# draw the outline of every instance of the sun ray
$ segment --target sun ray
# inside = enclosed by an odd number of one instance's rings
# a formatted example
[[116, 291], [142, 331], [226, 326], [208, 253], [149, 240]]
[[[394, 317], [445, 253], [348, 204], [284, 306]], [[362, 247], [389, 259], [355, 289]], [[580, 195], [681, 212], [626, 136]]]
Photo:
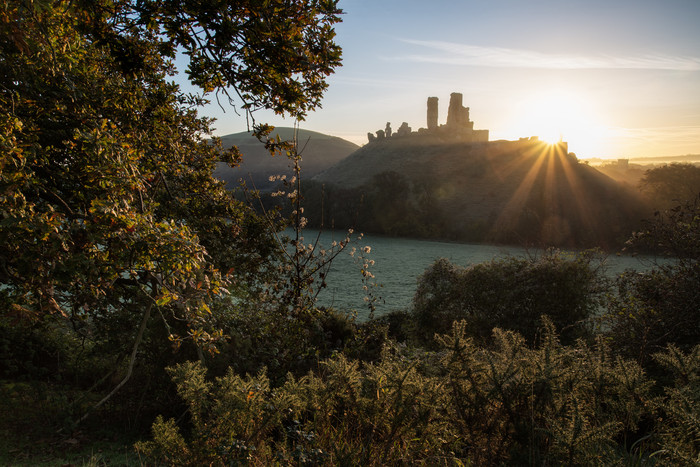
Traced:
[[[498, 236], [505, 232], [512, 230], [516, 226], [515, 224], [528, 199], [537, 178], [544, 163], [544, 159], [540, 157], [536, 157], [535, 161], [511, 197], [494, 224], [494, 235]], [[519, 162], [525, 164], [534, 155], [530, 152], [523, 155]]]

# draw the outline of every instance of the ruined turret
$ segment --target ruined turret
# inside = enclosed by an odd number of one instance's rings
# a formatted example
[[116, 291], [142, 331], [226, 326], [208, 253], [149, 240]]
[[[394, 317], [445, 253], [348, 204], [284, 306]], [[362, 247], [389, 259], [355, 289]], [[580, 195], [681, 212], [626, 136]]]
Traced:
[[448, 109], [447, 121], [446, 124], [448, 128], [460, 131], [473, 128], [473, 123], [469, 121], [469, 108], [463, 107], [462, 103], [463, 99], [463, 95], [460, 93], [452, 93], [450, 97], [450, 103]]
[[427, 126], [428, 130], [433, 130], [437, 129], [438, 125], [438, 97], [429, 97], [427, 101]]
[[405, 136], [409, 136], [412, 132], [412, 131], [411, 127], [409, 127], [407, 122], [403, 122], [401, 126], [399, 128], [397, 132], [397, 135], [401, 137]]

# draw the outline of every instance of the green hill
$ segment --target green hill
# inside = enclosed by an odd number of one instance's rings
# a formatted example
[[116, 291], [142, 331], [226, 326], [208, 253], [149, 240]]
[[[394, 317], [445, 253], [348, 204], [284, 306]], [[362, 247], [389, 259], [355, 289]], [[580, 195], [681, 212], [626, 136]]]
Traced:
[[[218, 164], [215, 173], [216, 177], [225, 181], [230, 186], [236, 185], [239, 179], [244, 179], [249, 186], [254, 186], [263, 191], [272, 188], [273, 184], [268, 180], [271, 175], [291, 175], [290, 162], [285, 156], [271, 156], [262, 143], [255, 138], [250, 132], [242, 132], [221, 137], [223, 147], [228, 148], [235, 145], [239, 148], [243, 156], [243, 160], [240, 166], [236, 168], [232, 168], [222, 162]], [[355, 144], [340, 138], [307, 130], [298, 130], [298, 139], [302, 160], [301, 164], [303, 177], [311, 177], [335, 164], [360, 147]], [[292, 140], [294, 128], [282, 127], [276, 127], [270, 136], [279, 135], [282, 140]]]
[[394, 235], [549, 246], [585, 247], [599, 246], [612, 248], [621, 244], [649, 213], [637, 194], [569, 154], [565, 144], [552, 146], [536, 140], [502, 141], [479, 143], [447, 142], [431, 135], [414, 135], [404, 138], [393, 138], [368, 144], [318, 175], [306, 187], [307, 212], [313, 225], [318, 225], [322, 217], [326, 226], [353, 227], [364, 231]]

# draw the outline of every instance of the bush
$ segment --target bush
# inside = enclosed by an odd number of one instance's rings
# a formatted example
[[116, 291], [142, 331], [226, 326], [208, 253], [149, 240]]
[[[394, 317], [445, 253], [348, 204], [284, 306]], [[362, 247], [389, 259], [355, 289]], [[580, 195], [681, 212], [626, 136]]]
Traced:
[[445, 421], [455, 428], [462, 451], [476, 465], [586, 465], [615, 463], [618, 440], [637, 430], [640, 421], [648, 415], [650, 384], [640, 366], [620, 358], [612, 358], [608, 349], [600, 342], [591, 347], [580, 341], [572, 347], [560, 346], [551, 321], [546, 319], [541, 345], [534, 349], [526, 345], [523, 338], [516, 333], [495, 329], [492, 350], [480, 349], [466, 334], [469, 325], [465, 321], [455, 322], [451, 333], [438, 339], [442, 348], [448, 350], [441, 361], [445, 372]]
[[658, 452], [659, 456], [670, 465], [679, 465], [695, 466], [700, 465], [700, 346], [696, 346], [686, 354], [670, 344], [664, 352], [654, 355], [655, 360], [673, 374], [674, 378], [673, 385], [665, 388], [666, 396], [660, 403], [660, 407], [663, 412], [660, 427], [661, 448]]
[[620, 443], [652, 411], [648, 381], [638, 364], [611, 356], [605, 345], [561, 347], [550, 321], [543, 331], [542, 343], [536, 350], [526, 345], [522, 337], [512, 332], [495, 330], [492, 350], [481, 349], [465, 336], [466, 322], [458, 322], [449, 334], [439, 337], [440, 353], [417, 352], [402, 346], [386, 346], [379, 362], [361, 364], [340, 354], [322, 362], [320, 370], [297, 379], [290, 375], [282, 386], [273, 387], [264, 372], [243, 378], [230, 371], [223, 377], [210, 381], [200, 363], [181, 364], [171, 370], [180, 395], [189, 406], [190, 430], [182, 431], [173, 420], [158, 419], [153, 428], [153, 440], [137, 444], [137, 449], [154, 464], [201, 465], [271, 465], [402, 465], [406, 464], [451, 465], [473, 464], [478, 465], [584, 465], [620, 462]]
[[606, 334], [615, 350], [626, 357], [633, 358], [643, 365], [650, 363], [652, 354], [664, 350], [668, 344], [673, 344], [687, 352], [700, 343], [700, 314], [697, 307], [700, 302], [700, 263], [680, 263], [675, 265], [657, 267], [647, 272], [642, 273], [627, 271], [617, 279], [615, 294], [610, 297], [607, 314], [605, 314]]
[[265, 367], [269, 378], [276, 383], [284, 380], [289, 371], [299, 377], [318, 365], [318, 361], [327, 358], [334, 352], [342, 350], [356, 338], [357, 328], [353, 317], [333, 309], [324, 309], [311, 307], [298, 314], [289, 313], [286, 309], [271, 301], [267, 302], [252, 298], [245, 302], [238, 303], [232, 300], [225, 299], [216, 304], [213, 311], [219, 325], [227, 337], [226, 342], [220, 345], [218, 355], [208, 357], [208, 367], [217, 375], [223, 375], [229, 366], [238, 374], [255, 374]]
[[464, 268], [456, 266], [443, 259], [436, 261], [420, 278], [414, 301], [414, 314], [418, 331], [426, 341], [430, 341], [434, 334], [447, 332], [455, 320], [466, 319], [468, 335], [482, 341], [490, 340], [491, 330], [495, 327], [517, 331], [531, 344], [536, 341], [541, 316], [546, 315], [551, 318], [564, 343], [572, 343], [576, 338], [588, 336], [590, 330], [589, 319], [598, 310], [604, 296], [607, 284], [600, 270], [602, 263], [592, 252], [580, 253], [570, 258], [565, 257], [562, 253], [550, 251], [537, 258], [523, 258], [511, 257], [474, 265]]
[[605, 319], [607, 334], [615, 349], [623, 355], [634, 358], [644, 365], [656, 366], [650, 355], [665, 349], [670, 343], [687, 352], [700, 343], [700, 314], [698, 307], [700, 300], [700, 204], [700, 197], [662, 213], [657, 213], [656, 218], [628, 241], [629, 248], [665, 254], [674, 257], [674, 262], [656, 267], [644, 273], [626, 272], [617, 279], [615, 295], [610, 298]]

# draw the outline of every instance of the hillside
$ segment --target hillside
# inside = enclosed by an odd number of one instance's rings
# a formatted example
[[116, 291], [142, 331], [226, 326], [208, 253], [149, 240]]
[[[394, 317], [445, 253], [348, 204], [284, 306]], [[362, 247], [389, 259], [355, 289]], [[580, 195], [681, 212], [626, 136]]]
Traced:
[[[536, 140], [471, 143], [447, 142], [430, 135], [413, 135], [405, 138], [395, 138], [370, 143], [315, 177], [305, 191], [311, 223], [319, 224], [322, 203], [324, 224], [339, 227], [354, 227], [368, 232], [461, 240], [578, 247], [602, 246], [611, 248], [620, 245], [648, 214], [640, 198], [632, 191], [567, 153], [565, 145], [551, 146]], [[324, 203], [319, 202], [320, 186], [324, 187]]]
[[[255, 138], [250, 132], [242, 132], [221, 137], [222, 145], [226, 148], [237, 145], [243, 156], [243, 160], [240, 166], [234, 169], [223, 163], [219, 163], [215, 172], [216, 177], [225, 181], [230, 186], [236, 185], [239, 179], [244, 179], [250, 187], [254, 185], [262, 191], [269, 189], [273, 186], [269, 181], [270, 175], [292, 175], [288, 159], [282, 155], [271, 156], [262, 143]], [[360, 147], [355, 144], [341, 138], [307, 130], [298, 130], [298, 136], [299, 146], [302, 153], [302, 172], [305, 177], [311, 177], [335, 164]], [[271, 136], [279, 135], [282, 140], [290, 140], [293, 136], [293, 128], [283, 127], [276, 127]]]

